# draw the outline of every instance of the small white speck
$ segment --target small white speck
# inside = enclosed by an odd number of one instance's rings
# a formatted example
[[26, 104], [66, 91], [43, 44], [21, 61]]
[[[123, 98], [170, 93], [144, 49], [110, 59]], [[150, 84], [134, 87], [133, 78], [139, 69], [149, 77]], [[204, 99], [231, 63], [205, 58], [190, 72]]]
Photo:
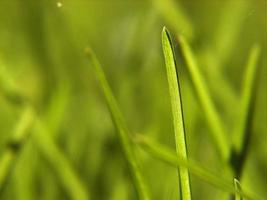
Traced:
[[57, 7], [60, 8], [64, 5], [60, 2], [57, 2]]

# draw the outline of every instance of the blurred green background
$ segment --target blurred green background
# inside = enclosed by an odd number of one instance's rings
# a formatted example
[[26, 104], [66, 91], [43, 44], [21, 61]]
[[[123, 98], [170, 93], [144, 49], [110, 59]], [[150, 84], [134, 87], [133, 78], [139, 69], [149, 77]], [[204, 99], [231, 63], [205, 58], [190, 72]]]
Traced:
[[[238, 110], [242, 77], [250, 49], [257, 42], [262, 49], [259, 65], [260, 70], [258, 81], [255, 116], [254, 114], [251, 142], [242, 180], [242, 186], [263, 197], [267, 197], [267, 133], [266, 123], [267, 117], [266, 69], [267, 61], [265, 55], [267, 43], [267, 3], [263, 0], [200, 0], [65, 0], [60, 2], [49, 0], [0, 0], [0, 63], [16, 84], [20, 92], [26, 96], [34, 107], [40, 119], [46, 126], [49, 135], [57, 149], [55, 154], [53, 148], [45, 143], [49, 156], [40, 149], [32, 137], [28, 138], [13, 165], [12, 170], [0, 195], [1, 199], [41, 200], [56, 199], [73, 199], [68, 188], [68, 172], [62, 177], [59, 172], [65, 173], [65, 162], [69, 165], [92, 199], [100, 200], [105, 199], [114, 200], [137, 199], [125, 160], [103, 96], [90, 65], [84, 54], [85, 47], [90, 46], [96, 53], [103, 67], [113, 91], [132, 134], [140, 133], [173, 149], [175, 148], [170, 102], [161, 44], [161, 31], [163, 26], [168, 26], [174, 37], [183, 33], [188, 39], [197, 58], [213, 99], [227, 129], [227, 137], [231, 140]], [[208, 132], [208, 126], [185, 67], [181, 67], [180, 74], [189, 157], [197, 161], [207, 168], [217, 172], [222, 170], [221, 163]], [[152, 199], [179, 199], [177, 172], [175, 168], [153, 158], [141, 149], [137, 148], [137, 153]], [[4, 93], [0, 90], [0, 157], [4, 154], [6, 146], [13, 133], [22, 111], [22, 107], [12, 105], [5, 97]], [[213, 199], [222, 191], [192, 176], [192, 190], [194, 199]], [[64, 160], [56, 163], [58, 152]], [[221, 84], [217, 79], [223, 79], [228, 85]]]

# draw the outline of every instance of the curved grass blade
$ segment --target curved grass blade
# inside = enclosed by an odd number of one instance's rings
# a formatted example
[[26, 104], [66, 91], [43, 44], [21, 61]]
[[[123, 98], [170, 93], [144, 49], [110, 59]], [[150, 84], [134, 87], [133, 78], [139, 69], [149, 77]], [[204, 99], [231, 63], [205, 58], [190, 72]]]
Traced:
[[[142, 135], [138, 135], [134, 140], [136, 143], [148, 153], [154, 157], [175, 167], [181, 167], [181, 166], [188, 169], [190, 173], [194, 175], [200, 179], [224, 191], [231, 193], [235, 193], [236, 191], [234, 186], [232, 183], [231, 179], [224, 178], [221, 174], [217, 174], [206, 169], [202, 167], [197, 163], [189, 159], [185, 159], [180, 157], [177, 157], [175, 153], [170, 149]], [[256, 195], [249, 192], [242, 190], [244, 191], [237, 191], [238, 194], [249, 200], [263, 200], [263, 198], [259, 197]]]
[[185, 60], [188, 69], [196, 92], [199, 100], [203, 108], [204, 114], [208, 122], [209, 127], [211, 131], [211, 135], [221, 156], [224, 160], [228, 160], [230, 151], [230, 145], [225, 135], [225, 128], [212, 100], [207, 86], [205, 80], [202, 75], [200, 71], [192, 51], [190, 47], [184, 37], [180, 35], [179, 39], [181, 51]]
[[34, 120], [34, 115], [32, 110], [30, 107], [26, 107], [22, 114], [22, 115], [19, 121], [16, 125], [12, 138], [9, 143], [8, 143], [4, 152], [2, 156], [1, 155], [0, 166], [0, 192], [2, 191], [5, 184], [8, 178], [8, 177], [15, 165], [16, 160], [23, 147], [26, 142], [29, 135], [30, 130]]
[[130, 139], [130, 135], [126, 125], [123, 119], [123, 117], [120, 111], [114, 96], [113, 95], [110, 87], [106, 79], [105, 75], [99, 62], [95, 55], [91, 50], [92, 49], [86, 48], [86, 54], [91, 62], [103, 93], [105, 98], [114, 124], [117, 130], [118, 136], [130, 169], [133, 179], [135, 188], [136, 188], [140, 200], [146, 200], [150, 199], [148, 193], [147, 189], [145, 184], [134, 152], [133, 145]]
[[242, 191], [241, 186], [238, 180], [236, 179], [234, 179], [235, 193], [235, 200], [242, 200], [243, 199], [240, 193]]
[[256, 80], [258, 66], [258, 62], [260, 54], [260, 48], [258, 45], [254, 45], [251, 49], [246, 68], [242, 85], [242, 90], [240, 108], [240, 113], [238, 117], [239, 121], [237, 124], [236, 129], [234, 133], [234, 145], [237, 152], [240, 152], [244, 144], [245, 138], [248, 133], [247, 132], [249, 122], [252, 109], [253, 106], [256, 93], [256, 87], [255, 89], [257, 78]]
[[[164, 26], [162, 33], [162, 41], [163, 51], [165, 58], [166, 67], [169, 86], [169, 90], [170, 94], [172, 108], [173, 120], [175, 136], [176, 149], [178, 157], [181, 158], [186, 159], [187, 157], [186, 143], [185, 134], [183, 114], [182, 108], [181, 97], [181, 93], [179, 83], [178, 74], [176, 70], [176, 66], [174, 54], [170, 36], [167, 29]], [[181, 190], [183, 200], [191, 200], [191, 193], [189, 175], [187, 168], [182, 167], [178, 167], [179, 174], [179, 178]]]

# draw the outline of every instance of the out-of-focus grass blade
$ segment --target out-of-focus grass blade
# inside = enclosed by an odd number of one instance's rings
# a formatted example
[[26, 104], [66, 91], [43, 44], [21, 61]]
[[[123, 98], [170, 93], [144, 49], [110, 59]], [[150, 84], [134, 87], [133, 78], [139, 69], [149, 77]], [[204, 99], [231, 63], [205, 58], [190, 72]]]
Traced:
[[95, 72], [95, 74], [100, 84], [102, 91], [104, 95], [114, 124], [117, 130], [118, 135], [126, 158], [128, 162], [130, 169], [134, 182], [134, 184], [139, 196], [139, 199], [146, 200], [150, 199], [148, 193], [147, 188], [145, 184], [134, 152], [133, 145], [130, 139], [130, 135], [121, 113], [117, 104], [116, 100], [106, 79], [105, 75], [99, 62], [94, 53], [91, 49], [87, 48], [85, 53], [91, 62]]
[[[40, 151], [49, 162], [58, 174], [61, 181], [65, 188], [67, 193], [70, 193], [70, 196], [74, 199], [80, 200], [85, 200], [90, 199], [89, 195], [87, 191], [73, 169], [68, 161], [50, 137], [50, 135], [45, 131], [45, 127], [39, 119], [36, 112], [32, 106], [28, 104], [25, 97], [20, 93], [15, 84], [11, 78], [7, 73], [0, 73], [0, 83], [6, 86], [3, 91], [5, 96], [10, 100], [8, 97], [10, 96], [20, 100], [19, 103], [23, 102], [26, 105], [28, 105], [30, 110], [32, 110], [33, 114], [35, 117], [35, 121], [33, 125], [33, 129], [39, 133], [33, 134], [33, 138], [35, 143], [40, 150]], [[11, 151], [4, 159], [3, 163], [9, 163], [11, 159], [12, 161], [14, 156]], [[15, 138], [20, 138], [19, 136], [23, 133], [18, 131]], [[1, 72], [5, 72], [5, 67], [1, 66]], [[17, 104], [17, 101], [11, 101], [12, 104]], [[6, 168], [7, 164], [4, 164], [3, 170]]]
[[211, 131], [212, 137], [220, 154], [224, 160], [227, 160], [229, 156], [230, 145], [225, 135], [225, 128], [223, 125], [219, 115], [211, 98], [206, 82], [201, 73], [197, 64], [197, 62], [193, 53], [185, 38], [181, 35], [179, 38], [180, 45], [179, 45], [184, 58], [194, 86], [196, 92], [199, 100], [203, 108], [203, 114], [206, 118]]
[[4, 94], [5, 98], [6, 98], [11, 102], [16, 105], [21, 105], [21, 103], [23, 103], [25, 99], [23, 98], [22, 97], [21, 91], [19, 90], [13, 81], [10, 77], [10, 76], [5, 66], [1, 63], [0, 64], [0, 89], [3, 94]]
[[184, 12], [181, 6], [181, 5], [178, 4], [179, 2], [172, 0], [151, 0], [155, 7], [162, 15], [165, 19], [172, 27], [177, 33], [181, 33], [187, 36], [188, 38], [193, 39], [194, 35], [194, 32], [192, 24]]
[[69, 103], [70, 91], [69, 87], [67, 83], [64, 83], [64, 86], [62, 86], [58, 87], [54, 93], [50, 103], [46, 111], [45, 117], [42, 120], [42, 122], [45, 123], [47, 128], [48, 128], [52, 138], [58, 138], [59, 131], [58, 131], [60, 123], [65, 112], [66, 112], [68, 103]]
[[238, 153], [240, 152], [243, 146], [248, 133], [247, 129], [249, 128], [249, 120], [251, 120], [252, 110], [253, 105], [256, 93], [256, 87], [255, 89], [257, 79], [256, 78], [257, 71], [258, 67], [258, 62], [260, 54], [260, 48], [258, 45], [254, 45], [251, 50], [250, 53], [247, 64], [242, 85], [242, 90], [240, 107], [240, 111], [238, 116], [237, 117], [238, 121], [235, 132], [234, 133], [234, 144], [235, 148]]
[[[176, 150], [179, 158], [187, 159], [187, 154], [185, 134], [183, 114], [182, 108], [181, 97], [181, 93], [179, 83], [178, 74], [176, 68], [175, 58], [173, 48], [171, 41], [171, 37], [167, 29], [164, 26], [162, 33], [162, 43], [166, 66], [169, 88], [170, 95], [172, 108], [173, 119], [175, 135]], [[187, 168], [179, 167], [179, 174], [181, 187], [182, 197], [183, 200], [190, 200], [191, 196], [189, 174]]]
[[[211, 56], [216, 58], [216, 60], [221, 64], [218, 66], [222, 66], [232, 52], [234, 48], [236, 39], [244, 21], [245, 21], [249, 8], [249, 1], [243, 1], [242, 3], [238, 3], [233, 1], [228, 1], [230, 2], [226, 2], [224, 7], [222, 11], [222, 16], [219, 23], [218, 22], [217, 29], [215, 35], [213, 44], [214, 44], [213, 50], [210, 50], [208, 54]], [[219, 72], [220, 74], [220, 69]]]
[[[232, 183], [231, 178], [228, 179], [224, 177], [223, 178], [221, 174], [217, 174], [206, 169], [202, 167], [198, 164], [189, 159], [185, 159], [181, 157], [177, 157], [174, 152], [167, 147], [164, 146], [142, 135], [143, 136], [139, 135], [134, 138], [134, 140], [138, 145], [154, 157], [171, 165], [175, 167], [181, 167], [181, 166], [188, 169], [190, 173], [194, 175], [204, 181], [224, 191], [226, 191], [230, 193], [235, 193], [236, 191], [234, 186]], [[262, 198], [243, 190], [244, 191], [237, 191], [238, 194], [243, 196], [244, 198], [252, 200], [263, 200]]]
[[35, 124], [33, 128], [34, 133], [32, 135], [33, 138], [38, 147], [38, 148], [44, 157], [53, 168], [55, 170], [56, 174], [67, 192], [71, 193], [70, 194], [71, 199], [78, 200], [87, 200], [89, 199], [89, 195], [86, 189], [86, 188], [80, 180], [78, 176], [75, 172], [68, 160], [56, 145], [54, 141], [51, 139], [50, 135], [47, 131], [46, 129], [41, 122], [37, 119]]
[[238, 103], [238, 97], [237, 92], [236, 92], [231, 84], [224, 75], [220, 69], [220, 64], [217, 58], [212, 56], [214, 55], [208, 51], [207, 52], [203, 51], [203, 54], [201, 51], [198, 57], [198, 59], [205, 65], [204, 70], [207, 75], [207, 80], [210, 80], [210, 82], [215, 83], [210, 85], [211, 89], [214, 94], [216, 98], [225, 109], [229, 109], [229, 107], [236, 106]]
[[32, 110], [30, 107], [26, 107], [22, 114], [21, 118], [15, 128], [13, 137], [12, 138], [8, 144], [7, 143], [6, 149], [1, 157], [0, 164], [0, 191], [2, 191], [3, 187], [6, 182], [11, 171], [14, 168], [16, 159], [21, 150], [21, 149], [24, 145], [28, 136], [32, 125], [34, 120], [34, 115]]
[[235, 193], [235, 200], [242, 200], [242, 197], [240, 193], [242, 191], [241, 186], [238, 180], [236, 179], [234, 179]]

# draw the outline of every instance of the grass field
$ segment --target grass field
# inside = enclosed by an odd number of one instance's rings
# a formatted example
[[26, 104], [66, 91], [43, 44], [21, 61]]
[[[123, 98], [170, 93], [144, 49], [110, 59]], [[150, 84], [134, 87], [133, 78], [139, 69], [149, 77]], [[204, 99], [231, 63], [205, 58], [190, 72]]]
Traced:
[[54, 200], [63, 199], [86, 200], [222, 200], [267, 200], [267, 130], [266, 126], [267, 114], [267, 59], [265, 55], [267, 44], [267, 3], [262, 0], [205, 0], [201, 1], [169, 0], [64, 0], [60, 1], [46, 0], [1, 0], [0, 5], [0, 199], [9, 200]]

